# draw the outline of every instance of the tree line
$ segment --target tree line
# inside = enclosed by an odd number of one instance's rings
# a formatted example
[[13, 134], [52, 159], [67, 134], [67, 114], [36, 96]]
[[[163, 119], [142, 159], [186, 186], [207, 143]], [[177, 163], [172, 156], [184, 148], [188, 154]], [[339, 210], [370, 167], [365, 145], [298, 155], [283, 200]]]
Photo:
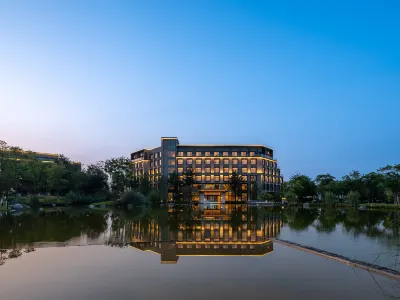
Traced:
[[314, 180], [307, 176], [300, 174], [296, 174], [283, 184], [284, 195], [289, 202], [298, 203], [321, 200], [331, 204], [339, 202], [346, 202], [354, 204], [361, 202], [367, 202], [374, 203], [378, 202], [396, 204], [400, 204], [400, 164], [395, 165], [389, 165], [379, 169], [375, 172], [371, 172], [363, 175], [357, 171], [353, 171], [339, 179], [336, 178], [330, 174], [323, 174], [316, 176]]

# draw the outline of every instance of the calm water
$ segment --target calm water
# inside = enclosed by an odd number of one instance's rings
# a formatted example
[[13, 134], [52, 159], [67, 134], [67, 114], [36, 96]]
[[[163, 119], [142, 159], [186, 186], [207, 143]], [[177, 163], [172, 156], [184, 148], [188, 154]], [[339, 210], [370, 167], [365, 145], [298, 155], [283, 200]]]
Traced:
[[274, 210], [263, 208], [209, 206], [205, 207], [168, 209], [152, 209], [145, 211], [97, 211], [72, 209], [25, 213], [18, 216], [4, 215], [0, 218], [0, 261], [0, 299], [109, 299], [113, 298], [158, 299], [170, 298], [181, 299], [219, 299], [227, 297], [235, 299], [252, 296], [268, 297], [272, 299], [296, 299], [300, 298], [317, 299], [387, 299], [391, 297], [400, 297], [400, 287], [398, 282], [272, 242], [270, 238], [279, 238], [309, 245], [397, 269], [396, 254], [400, 246], [400, 212], [362, 212], [354, 211], [306, 209]]

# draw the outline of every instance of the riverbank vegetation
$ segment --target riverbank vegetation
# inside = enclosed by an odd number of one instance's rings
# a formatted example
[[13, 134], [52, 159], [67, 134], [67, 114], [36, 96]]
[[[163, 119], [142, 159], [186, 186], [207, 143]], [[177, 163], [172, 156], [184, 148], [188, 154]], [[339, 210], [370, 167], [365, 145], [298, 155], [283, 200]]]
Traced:
[[288, 181], [283, 184], [284, 195], [287, 201], [294, 204], [299, 203], [312, 202], [323, 203], [329, 205], [345, 204], [352, 205], [358, 205], [362, 203], [370, 203], [374, 205], [381, 204], [387, 204], [380, 207], [391, 205], [393, 207], [400, 205], [400, 165], [385, 166], [374, 172], [362, 175], [359, 171], [354, 171], [338, 180], [330, 174], [323, 174], [319, 175], [313, 180], [308, 176], [300, 174], [295, 174]]

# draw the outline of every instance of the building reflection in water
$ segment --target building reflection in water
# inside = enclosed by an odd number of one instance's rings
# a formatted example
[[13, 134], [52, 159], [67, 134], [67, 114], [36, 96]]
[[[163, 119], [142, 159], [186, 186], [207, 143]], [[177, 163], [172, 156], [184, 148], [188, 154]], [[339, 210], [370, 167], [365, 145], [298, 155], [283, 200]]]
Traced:
[[180, 256], [263, 256], [273, 251], [272, 238], [278, 235], [283, 224], [278, 214], [250, 208], [243, 206], [217, 204], [215, 205], [204, 205], [188, 209], [184, 207], [180, 209], [169, 209], [167, 218], [161, 218], [135, 222], [132, 226], [131, 246], [141, 250], [155, 252], [161, 256], [161, 263], [177, 263]]

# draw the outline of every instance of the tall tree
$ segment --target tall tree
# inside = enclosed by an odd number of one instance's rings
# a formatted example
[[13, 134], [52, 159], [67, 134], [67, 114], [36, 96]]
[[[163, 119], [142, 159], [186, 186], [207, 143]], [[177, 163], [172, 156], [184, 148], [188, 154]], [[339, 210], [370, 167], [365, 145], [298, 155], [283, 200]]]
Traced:
[[132, 164], [130, 159], [123, 157], [115, 158], [106, 160], [104, 164], [104, 170], [109, 174], [111, 181], [111, 189], [115, 192], [121, 194], [127, 190], [132, 189], [133, 183], [133, 178], [134, 180], [132, 169]]
[[299, 174], [294, 174], [290, 179], [290, 180], [285, 183], [285, 189], [286, 193], [290, 191], [291, 192], [295, 194], [299, 200], [304, 202], [305, 201], [312, 199], [316, 194], [316, 186], [314, 182], [307, 176]]
[[185, 202], [190, 202], [192, 201], [193, 191], [193, 187], [196, 183], [195, 179], [195, 175], [192, 169], [187, 169], [185, 173], [182, 176], [182, 185], [184, 190], [183, 193], [183, 197]]
[[178, 201], [178, 203], [181, 199], [180, 194], [181, 190], [182, 182], [180, 179], [178, 174], [175, 171], [169, 175], [168, 180], [168, 190], [172, 195], [172, 200], [174, 201]]
[[384, 175], [384, 183], [386, 187], [387, 191], [388, 189], [393, 198], [393, 202], [396, 204], [400, 204], [400, 164], [398, 164], [393, 166], [389, 165], [387, 166], [378, 170], [378, 172], [379, 172]]
[[234, 196], [235, 201], [239, 200], [238, 199], [239, 197], [241, 201], [241, 199], [243, 191], [243, 184], [245, 184], [245, 182], [242, 175], [241, 175], [234, 171], [230, 177], [229, 178], [229, 182], [228, 184]]

